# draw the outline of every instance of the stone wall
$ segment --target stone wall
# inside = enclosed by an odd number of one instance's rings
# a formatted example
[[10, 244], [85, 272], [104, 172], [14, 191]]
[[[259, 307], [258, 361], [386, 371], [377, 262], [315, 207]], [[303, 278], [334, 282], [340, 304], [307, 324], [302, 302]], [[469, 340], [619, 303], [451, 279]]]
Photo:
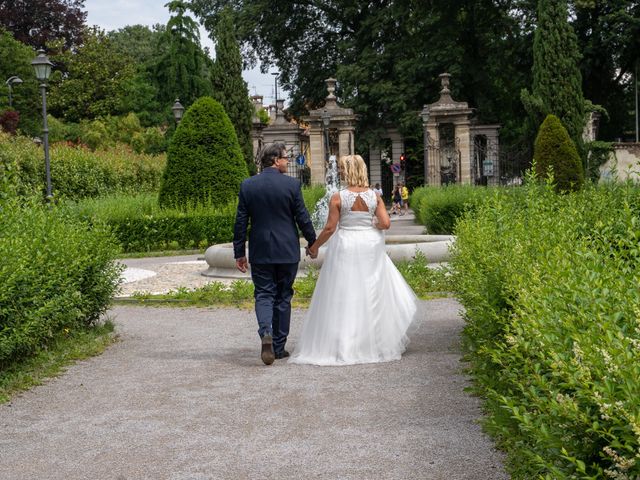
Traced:
[[615, 178], [622, 181], [630, 178], [636, 181], [640, 181], [640, 143], [613, 143], [614, 150], [608, 161], [600, 167], [601, 181], [613, 180]]

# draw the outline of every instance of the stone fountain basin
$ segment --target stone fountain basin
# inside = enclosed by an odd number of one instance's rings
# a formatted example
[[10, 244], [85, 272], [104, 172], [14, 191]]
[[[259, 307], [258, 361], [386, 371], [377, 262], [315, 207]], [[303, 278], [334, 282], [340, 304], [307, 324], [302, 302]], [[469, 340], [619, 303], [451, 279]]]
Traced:
[[[385, 239], [387, 253], [394, 263], [413, 259], [417, 251], [423, 252], [429, 264], [437, 264], [449, 261], [449, 247], [455, 240], [455, 236], [443, 235], [387, 235]], [[244, 273], [237, 270], [233, 253], [233, 243], [227, 243], [210, 246], [205, 253], [205, 259], [209, 268], [201, 274], [205, 276], [224, 278], [250, 278], [250, 272]], [[312, 265], [319, 268], [323, 262], [326, 246], [321, 247], [317, 259], [312, 259], [305, 254], [305, 248], [301, 245], [301, 260], [299, 265], [298, 276], [304, 276], [308, 266]]]

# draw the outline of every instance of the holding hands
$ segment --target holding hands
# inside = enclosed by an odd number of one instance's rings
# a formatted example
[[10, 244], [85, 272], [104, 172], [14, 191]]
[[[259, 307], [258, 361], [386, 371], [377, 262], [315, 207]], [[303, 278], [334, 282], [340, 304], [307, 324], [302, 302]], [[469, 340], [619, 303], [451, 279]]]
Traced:
[[319, 247], [317, 246], [317, 242], [312, 245], [307, 247], [306, 248], [306, 254], [310, 256], [313, 259], [317, 258], [318, 254]]

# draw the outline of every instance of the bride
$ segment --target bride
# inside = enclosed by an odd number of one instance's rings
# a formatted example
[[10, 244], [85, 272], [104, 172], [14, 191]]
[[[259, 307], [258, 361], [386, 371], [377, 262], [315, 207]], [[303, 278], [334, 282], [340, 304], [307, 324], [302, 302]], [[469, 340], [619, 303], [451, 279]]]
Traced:
[[316, 241], [308, 250], [313, 259], [317, 256], [319, 247], [328, 241], [323, 264], [295, 351], [289, 359], [290, 363], [322, 365], [344, 365], [399, 360], [408, 342], [407, 331], [417, 313], [417, 298], [386, 253], [384, 231], [390, 227], [390, 220], [382, 198], [369, 188], [366, 165], [359, 155], [342, 156], [337, 163], [341, 181], [348, 186], [331, 196], [327, 222]]

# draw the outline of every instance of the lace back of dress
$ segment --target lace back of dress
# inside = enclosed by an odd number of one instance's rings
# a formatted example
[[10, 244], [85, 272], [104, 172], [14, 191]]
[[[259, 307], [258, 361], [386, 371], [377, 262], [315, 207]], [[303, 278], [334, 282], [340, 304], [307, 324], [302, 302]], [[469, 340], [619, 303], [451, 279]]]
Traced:
[[377, 203], [376, 193], [371, 190], [367, 190], [363, 192], [352, 192], [346, 189], [340, 191], [341, 205], [341, 217], [349, 213], [356, 212], [367, 212], [371, 215], [374, 215]]

